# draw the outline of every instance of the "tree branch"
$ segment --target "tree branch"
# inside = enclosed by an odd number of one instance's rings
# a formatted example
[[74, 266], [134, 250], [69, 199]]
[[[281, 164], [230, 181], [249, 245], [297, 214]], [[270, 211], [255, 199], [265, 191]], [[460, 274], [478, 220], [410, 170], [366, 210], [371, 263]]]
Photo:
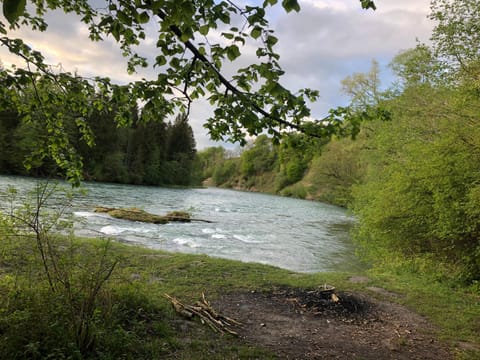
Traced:
[[[182, 32], [178, 26], [174, 25], [170, 25], [170, 29], [184, 45], [194, 56], [197, 59], [201, 61], [208, 67], [213, 70], [219, 81], [225, 86], [226, 90], [243, 100], [249, 103], [254, 110], [266, 118], [285, 126], [302, 132], [311, 136], [321, 138], [322, 136], [308, 131], [308, 130], [301, 126], [275, 116], [262, 108], [248, 97], [253, 94], [241, 91], [222, 75], [218, 69], [206, 58], [190, 40], [184, 41], [181, 40]], [[162, 9], [157, 9], [156, 15], [162, 20], [166, 19], [167, 15]], [[330, 117], [326, 116], [322, 121]]]

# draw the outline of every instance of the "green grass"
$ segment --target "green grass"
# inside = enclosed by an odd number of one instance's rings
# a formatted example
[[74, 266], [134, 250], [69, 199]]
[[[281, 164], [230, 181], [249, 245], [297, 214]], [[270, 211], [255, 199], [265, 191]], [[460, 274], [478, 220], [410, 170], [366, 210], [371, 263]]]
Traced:
[[150, 291], [155, 291], [171, 293], [188, 300], [196, 300], [203, 291], [211, 297], [223, 293], [242, 290], [268, 290], [275, 286], [286, 285], [304, 287], [310, 287], [333, 281], [346, 284], [346, 274], [327, 273], [323, 274], [301, 274], [271, 266], [254, 263], [250, 263], [210, 257], [205, 255], [194, 255], [156, 251], [138, 247], [114, 244], [115, 253], [120, 255], [123, 259], [117, 272], [126, 279], [133, 276], [138, 282], [153, 284]]
[[[478, 288], [455, 286], [450, 282], [421, 271], [416, 267], [399, 263], [368, 273], [371, 282], [364, 284], [354, 284], [348, 281], [351, 274], [337, 273], [300, 274], [270, 266], [215, 258], [202, 255], [174, 254], [111, 242], [108, 255], [118, 259], [118, 264], [106, 287], [98, 296], [98, 313], [91, 320], [97, 335], [96, 351], [85, 357], [101, 359], [141, 359], [160, 358], [191, 359], [274, 358], [270, 352], [247, 345], [232, 336], [219, 336], [198, 322], [188, 322], [186, 326], [174, 312], [164, 294], [171, 294], [187, 304], [199, 300], [203, 292], [210, 301], [221, 294], [238, 291], [267, 290], [278, 286], [313, 287], [326, 283], [331, 284], [343, 291], [366, 291], [365, 286], [379, 286], [403, 295], [395, 300], [424, 315], [438, 327], [440, 338], [452, 345], [460, 341], [480, 345], [480, 298]], [[24, 358], [27, 352], [30, 358], [62, 358], [63, 354], [74, 354], [75, 346], [67, 336], [69, 329], [55, 319], [69, 317], [63, 296], [52, 296], [41, 276], [41, 269], [30, 240], [15, 239], [12, 243], [2, 242], [2, 256], [0, 264], [0, 353], [0, 358]], [[76, 239], [73, 243], [76, 250], [75, 261], [79, 264], [79, 268], [69, 268], [74, 275], [72, 281], [81, 282], [88, 269], [94, 269], [94, 259], [101, 242], [94, 239]], [[480, 353], [466, 350], [457, 353], [459, 359], [474, 359]], [[41, 343], [45, 333], [52, 335], [52, 342]], [[64, 239], [59, 249], [69, 249], [69, 244]], [[82, 357], [73, 355], [73, 359]]]

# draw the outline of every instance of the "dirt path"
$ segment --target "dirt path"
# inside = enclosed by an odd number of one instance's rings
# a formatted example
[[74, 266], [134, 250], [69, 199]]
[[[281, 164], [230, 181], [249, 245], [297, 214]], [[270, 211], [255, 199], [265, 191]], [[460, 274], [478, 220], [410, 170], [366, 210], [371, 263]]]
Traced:
[[432, 326], [422, 317], [397, 304], [377, 300], [362, 294], [336, 293], [339, 301], [332, 301], [331, 294], [323, 297], [312, 291], [284, 288], [267, 293], [252, 292], [228, 294], [215, 301], [213, 306], [224, 314], [238, 320], [244, 324], [239, 331], [241, 338], [254, 345], [269, 349], [283, 359], [415, 359], [452, 359], [451, 355], [444, 346], [435, 339]]

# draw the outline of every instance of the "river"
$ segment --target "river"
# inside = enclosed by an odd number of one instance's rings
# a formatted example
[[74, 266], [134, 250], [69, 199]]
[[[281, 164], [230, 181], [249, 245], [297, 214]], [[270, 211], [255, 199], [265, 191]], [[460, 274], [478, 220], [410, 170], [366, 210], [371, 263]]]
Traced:
[[[206, 254], [211, 256], [272, 265], [298, 272], [353, 271], [361, 267], [354, 254], [354, 249], [348, 233], [354, 220], [344, 209], [322, 203], [263, 194], [213, 188], [191, 189], [180, 189], [84, 182], [83, 187], [87, 194], [75, 196], [70, 210], [73, 215], [75, 232], [79, 236], [95, 237], [104, 236], [126, 243], [175, 252]], [[189, 211], [195, 217], [213, 222], [170, 223], [165, 225], [158, 225], [115, 219], [107, 215], [93, 212], [96, 206], [113, 207], [136, 207], [152, 213], [163, 215], [170, 211], [177, 210]], [[19, 177], [0, 176], [0, 192], [5, 190], [12, 184], [21, 193], [33, 188], [37, 180]], [[4, 206], [6, 199], [3, 195], [2, 200]]]

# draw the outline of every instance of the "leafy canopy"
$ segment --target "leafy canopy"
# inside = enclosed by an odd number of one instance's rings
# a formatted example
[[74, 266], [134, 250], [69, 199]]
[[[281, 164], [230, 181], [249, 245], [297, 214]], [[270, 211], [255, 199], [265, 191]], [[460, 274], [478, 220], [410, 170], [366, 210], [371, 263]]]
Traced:
[[[307, 102], [318, 99], [318, 91], [303, 88], [294, 93], [281, 85], [282, 70], [275, 47], [278, 40], [269, 26], [267, 11], [278, 4], [278, 0], [267, 0], [250, 5], [240, 5], [232, 1], [196, 0], [120, 0], [110, 1], [32, 0], [27, 4], [25, 0], [3, 0], [3, 14], [7, 22], [0, 22], [0, 43], [26, 62], [27, 67], [12, 70], [0, 69], [0, 77], [3, 84], [0, 95], [30, 121], [43, 121], [48, 132], [55, 133], [56, 139], [48, 140], [41, 156], [53, 158], [61, 168], [70, 170], [69, 178], [78, 177], [76, 170], [81, 164], [67, 139], [61, 136], [63, 113], [58, 113], [57, 108], [68, 108], [69, 115], [77, 119], [78, 127], [86, 142], [93, 143], [83, 119], [89, 116], [94, 109], [102, 111], [112, 99], [118, 105], [116, 120], [119, 125], [130, 125], [128, 113], [135, 105], [142, 104], [146, 113], [152, 114], [152, 119], [162, 119], [179, 111], [188, 114], [191, 102], [205, 96], [215, 109], [213, 117], [206, 120], [205, 125], [212, 139], [244, 143], [246, 135], [257, 135], [266, 131], [277, 139], [285, 129], [292, 129], [319, 137], [328, 136], [342, 131], [344, 109], [338, 109], [325, 119], [311, 121]], [[130, 74], [139, 68], [152, 66], [158, 70], [157, 78], [120, 85], [103, 76], [86, 80], [76, 74], [54, 71], [45, 62], [42, 54], [26, 45], [23, 40], [10, 37], [8, 31], [21, 27], [29, 27], [34, 30], [44, 31], [48, 25], [45, 20], [46, 12], [57, 9], [78, 15], [83, 23], [88, 26], [91, 41], [100, 41], [108, 37], [115, 39], [127, 60]], [[222, 73], [225, 62], [236, 62], [241, 56], [242, 46], [252, 43], [256, 48], [257, 62], [238, 69], [229, 79]], [[158, 29], [156, 36], [156, 56], [153, 62], [136, 52], [137, 46], [147, 41], [147, 29]], [[299, 11], [301, 5], [295, 0], [282, 0], [281, 5], [286, 12]], [[48, 98], [35, 85], [41, 80], [52, 90]], [[363, 9], [375, 9], [374, 1], [360, 0]], [[19, 95], [27, 90], [34, 94], [27, 104]], [[220, 35], [220, 41], [213, 41], [214, 35]]]
[[[359, 155], [365, 170], [362, 180], [353, 187], [353, 209], [359, 220], [355, 237], [371, 260], [378, 266], [390, 265], [391, 260], [401, 255], [413, 263], [435, 264], [436, 275], [477, 284], [480, 278], [480, 174], [478, 170], [480, 159], [480, 44], [479, 28], [480, 4], [477, 0], [432, 0], [431, 18], [437, 21], [432, 34], [432, 47], [419, 43], [415, 48], [401, 52], [392, 60], [391, 67], [398, 79], [398, 86], [382, 95], [381, 104], [391, 115], [389, 122], [374, 122], [362, 127], [363, 147]], [[441, 266], [446, 266], [448, 274], [440, 272]]]
[[[432, 40], [435, 45], [435, 53], [438, 57], [456, 70], [461, 69], [468, 71], [473, 62], [477, 62], [480, 54], [480, 3], [476, 0], [431, 0], [431, 13], [429, 17], [437, 23], [433, 31]], [[476, 75], [474, 71], [471, 75]]]

